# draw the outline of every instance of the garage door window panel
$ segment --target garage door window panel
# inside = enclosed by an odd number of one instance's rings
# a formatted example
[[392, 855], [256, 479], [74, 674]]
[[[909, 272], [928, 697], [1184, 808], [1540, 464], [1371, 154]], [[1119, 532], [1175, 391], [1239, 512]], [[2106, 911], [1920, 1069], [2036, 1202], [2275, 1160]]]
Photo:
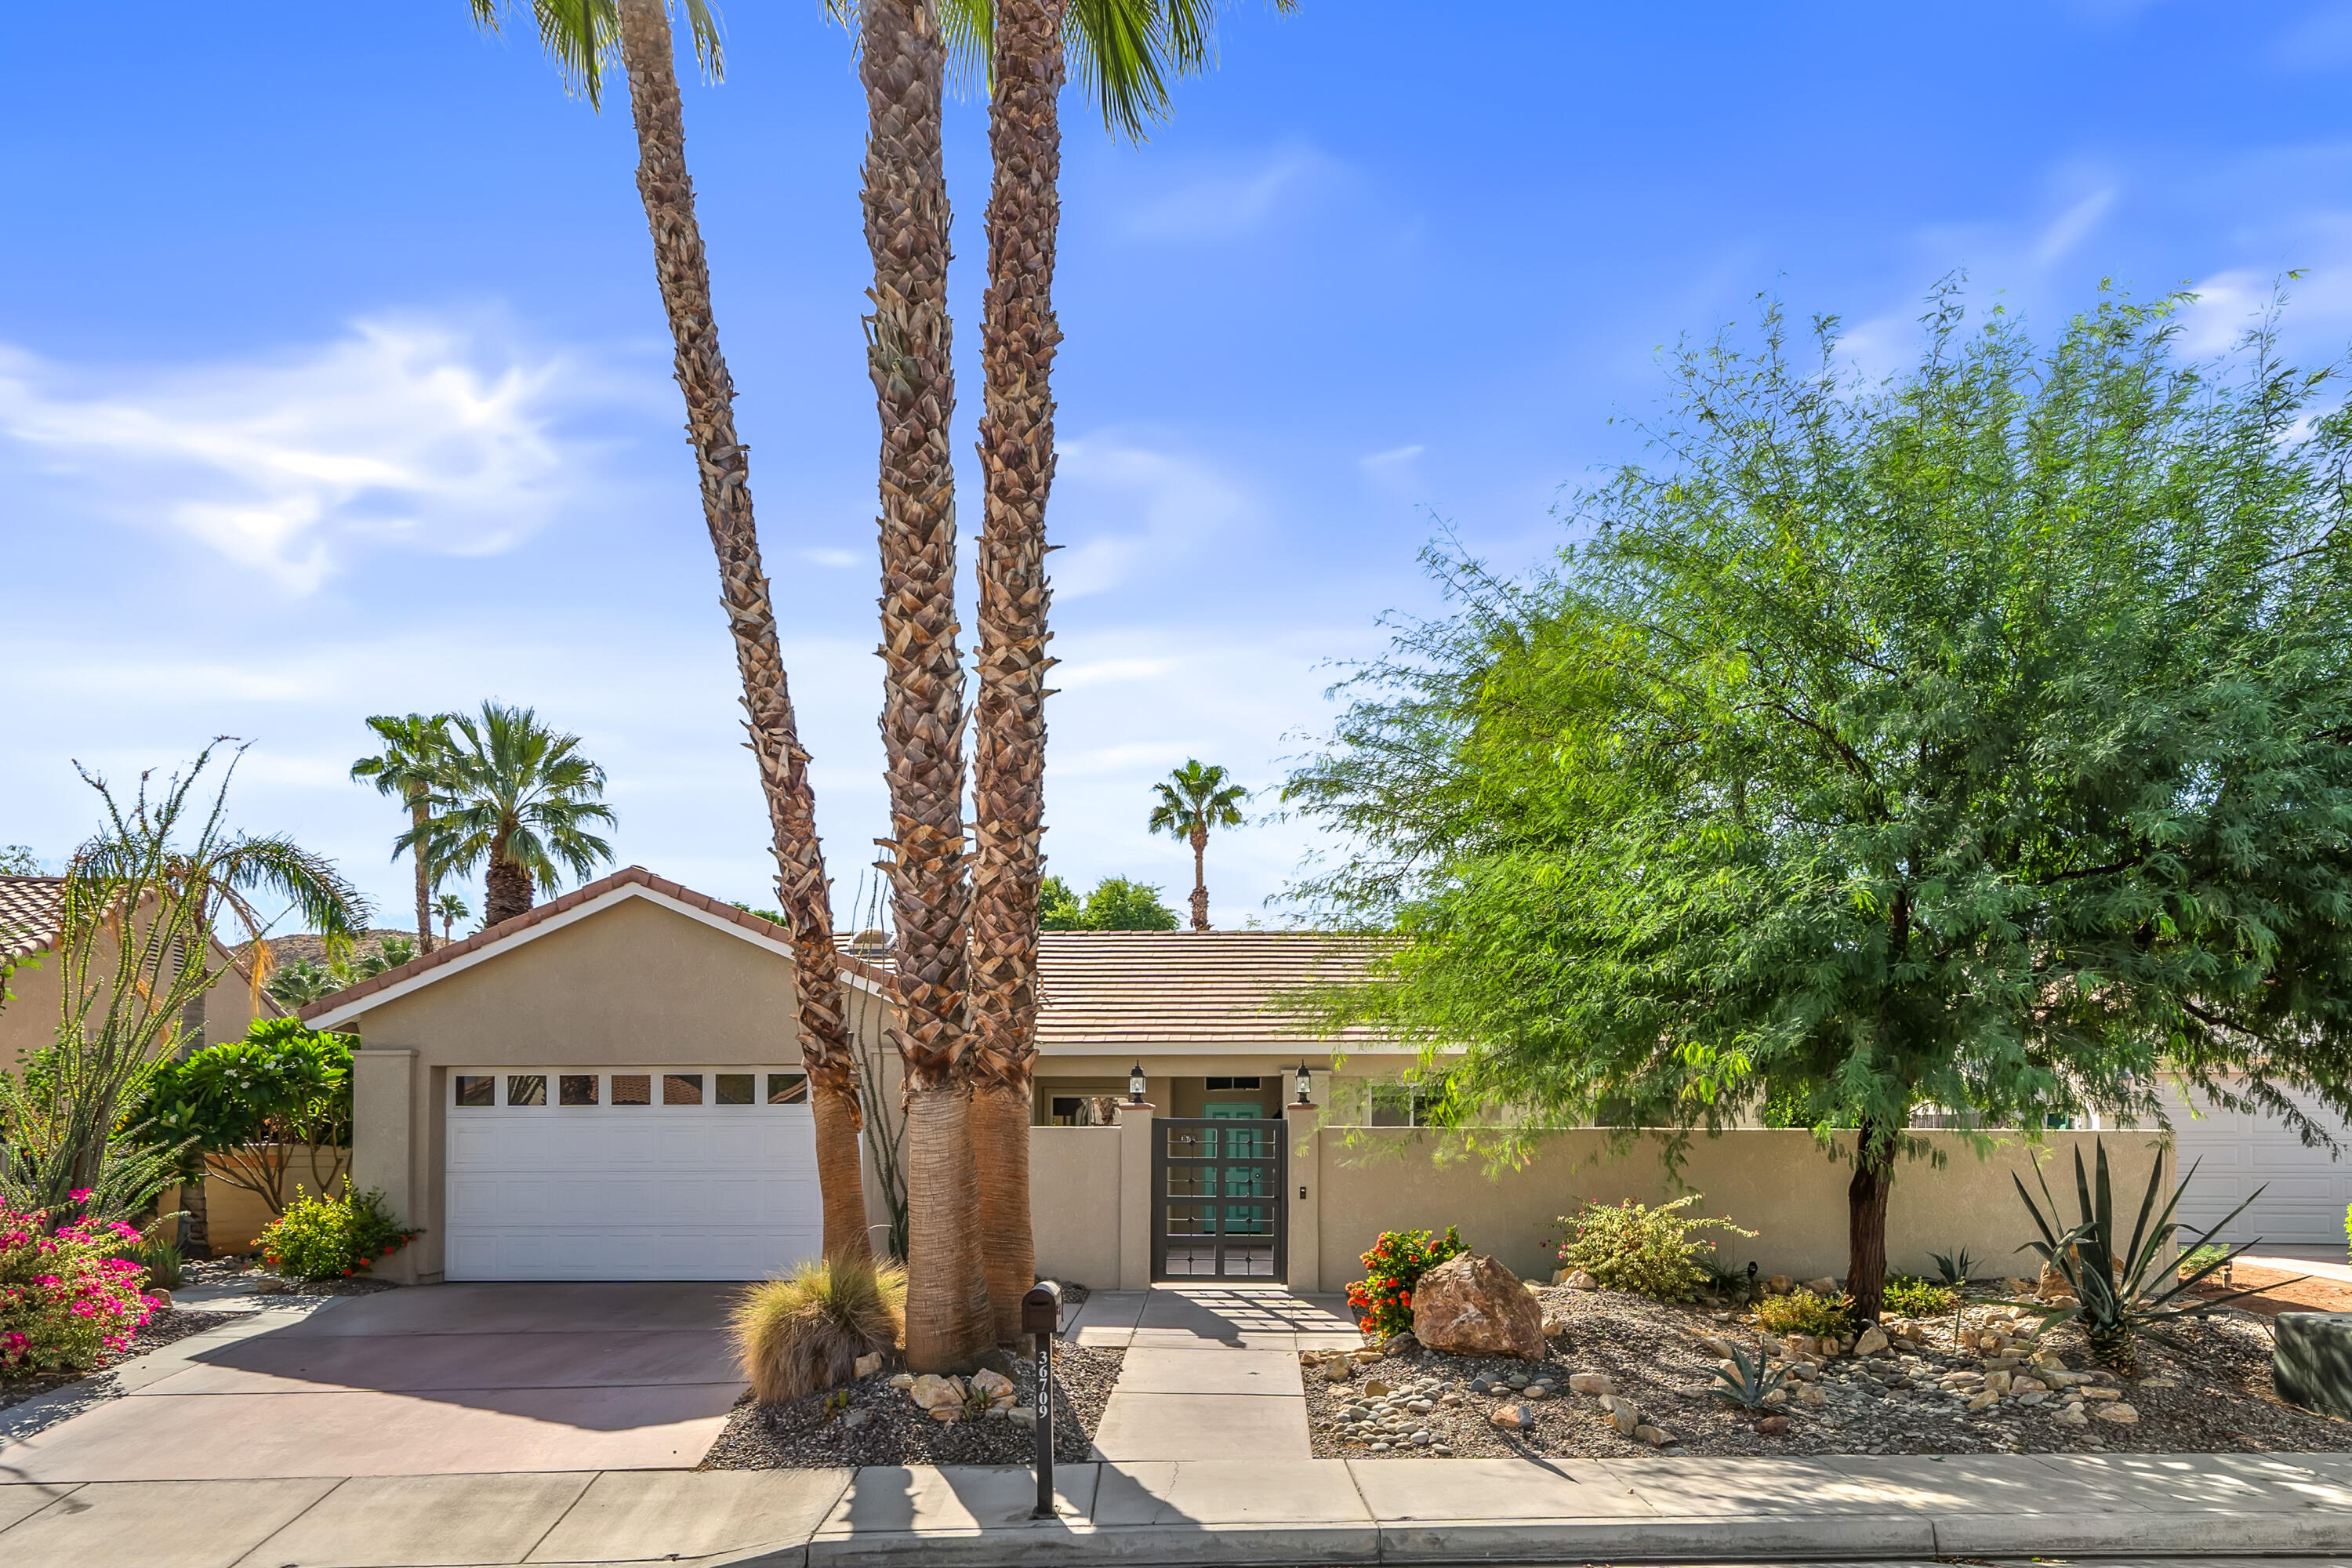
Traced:
[[651, 1104], [651, 1076], [646, 1074], [614, 1074], [611, 1079], [612, 1102], [614, 1106], [643, 1106]]
[[493, 1075], [454, 1075], [454, 1102], [457, 1107], [466, 1109], [487, 1109], [495, 1107], [496, 1080]]
[[766, 1099], [769, 1105], [804, 1104], [807, 1100], [807, 1081], [804, 1073], [769, 1073], [766, 1078]]
[[754, 1103], [755, 1075], [748, 1073], [720, 1073], [714, 1076], [714, 1103], [720, 1106], [749, 1106]]
[[546, 1103], [546, 1076], [541, 1074], [507, 1075], [506, 1081], [507, 1091], [506, 1105], [515, 1108], [543, 1107]]
[[669, 1073], [663, 1076], [663, 1103], [667, 1106], [700, 1105], [703, 1101], [704, 1075], [699, 1073]]
[[560, 1104], [568, 1107], [593, 1107], [599, 1104], [599, 1076], [594, 1074], [562, 1074], [559, 1079]]

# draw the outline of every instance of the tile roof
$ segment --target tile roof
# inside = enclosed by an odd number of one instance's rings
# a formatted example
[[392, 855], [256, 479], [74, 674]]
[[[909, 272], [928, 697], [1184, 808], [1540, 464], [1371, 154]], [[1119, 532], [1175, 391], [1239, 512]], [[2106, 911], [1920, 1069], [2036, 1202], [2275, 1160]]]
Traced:
[[[631, 884], [641, 886], [740, 927], [750, 934], [789, 943], [791, 932], [769, 921], [656, 875], [642, 867], [633, 866], [583, 885], [499, 924], [441, 947], [304, 1006], [299, 1015], [307, 1021], [350, 1005], [523, 932], [552, 918], [614, 893]], [[857, 959], [844, 956], [841, 962], [844, 971], [877, 978], [877, 973]]]
[[65, 881], [62, 878], [33, 876], [0, 875], [0, 959], [16, 959], [46, 950], [55, 943]]
[[[1311, 932], [1229, 931], [1202, 932], [1044, 932], [1040, 938], [1038, 1046], [1041, 1052], [1130, 1054], [1151, 1048], [1297, 1049], [1304, 1037], [1301, 1020], [1272, 1005], [1276, 994], [1357, 977], [1380, 949], [1377, 942]], [[1350, 1027], [1323, 1043], [1364, 1048], [1380, 1043], [1371, 1030]]]

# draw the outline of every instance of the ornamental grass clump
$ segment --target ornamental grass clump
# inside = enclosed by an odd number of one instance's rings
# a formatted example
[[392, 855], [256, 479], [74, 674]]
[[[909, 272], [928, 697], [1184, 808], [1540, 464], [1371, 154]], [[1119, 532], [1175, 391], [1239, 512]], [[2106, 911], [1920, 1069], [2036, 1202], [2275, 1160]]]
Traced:
[[800, 1399], [848, 1381], [860, 1356], [896, 1350], [904, 1341], [907, 1274], [902, 1265], [845, 1259], [801, 1263], [786, 1275], [749, 1286], [730, 1317], [739, 1358], [758, 1404], [775, 1405]]
[[1662, 1300], [1688, 1301], [1719, 1271], [1715, 1243], [1693, 1234], [1711, 1227], [1750, 1238], [1758, 1233], [1737, 1226], [1728, 1218], [1694, 1217], [1682, 1213], [1704, 1195], [1692, 1194], [1654, 1208], [1632, 1200], [1615, 1205], [1588, 1202], [1575, 1216], [1563, 1216], [1559, 1223], [1570, 1229], [1570, 1238], [1558, 1251], [1560, 1264], [1592, 1275], [1603, 1289], [1636, 1293]]
[[1360, 1256], [1368, 1277], [1347, 1286], [1348, 1299], [1362, 1333], [1381, 1340], [1412, 1328], [1412, 1293], [1423, 1275], [1468, 1249], [1451, 1226], [1441, 1237], [1425, 1230], [1382, 1232], [1373, 1248]]
[[[123, 1350], [162, 1302], [140, 1292], [141, 1266], [115, 1255], [139, 1236], [130, 1226], [80, 1216], [50, 1231], [46, 1211], [24, 1211], [0, 1202], [0, 1374], [88, 1371], [104, 1352]], [[79, 1205], [92, 1194], [78, 1189], [72, 1199]]]

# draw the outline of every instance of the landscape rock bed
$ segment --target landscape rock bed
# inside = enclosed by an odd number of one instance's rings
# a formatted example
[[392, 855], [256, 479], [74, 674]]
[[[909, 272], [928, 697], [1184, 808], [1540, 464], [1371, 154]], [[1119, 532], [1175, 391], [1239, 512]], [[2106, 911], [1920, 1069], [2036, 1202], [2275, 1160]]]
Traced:
[[[1786, 1402], [1753, 1413], [1713, 1393], [1725, 1343], [1758, 1350], [1753, 1316], [1727, 1307], [1686, 1307], [1615, 1292], [1546, 1288], [1538, 1294], [1551, 1334], [1542, 1362], [1452, 1356], [1413, 1348], [1379, 1357], [1306, 1352], [1301, 1368], [1317, 1458], [1593, 1457], [2034, 1452], [2192, 1452], [2352, 1451], [2352, 1424], [2283, 1404], [2271, 1388], [2269, 1325], [2232, 1311], [2175, 1331], [2195, 1353], [2182, 1358], [2143, 1340], [2138, 1378], [2120, 1378], [2097, 1369], [2074, 1329], [2020, 1338], [2000, 1296], [1973, 1290], [1958, 1331], [1976, 1349], [1956, 1348], [1952, 1317], [1906, 1324], [1909, 1335], [1867, 1355], [1772, 1357], [1772, 1365], [1791, 1368]], [[1769, 1417], [1786, 1417], [1785, 1432], [1759, 1431]], [[1333, 1363], [1345, 1363], [1345, 1382], [1329, 1380]]]
[[[943, 1425], [917, 1406], [903, 1387], [891, 1386], [892, 1368], [846, 1384], [846, 1404], [840, 1402], [841, 1390], [771, 1408], [740, 1402], [699, 1468], [750, 1469], [879, 1465], [1029, 1464], [1035, 1457], [1034, 1425], [1007, 1414]], [[1084, 1461], [1124, 1359], [1123, 1349], [1056, 1343], [1054, 1353], [1057, 1461]], [[1012, 1371], [1021, 1410], [1034, 1408], [1034, 1361], [1023, 1354]]]
[[183, 1266], [183, 1287], [236, 1285], [255, 1295], [331, 1296], [360, 1296], [399, 1288], [395, 1283], [363, 1274], [307, 1281], [283, 1278], [257, 1266], [257, 1258], [228, 1258], [190, 1263]]
[[172, 1307], [156, 1310], [134, 1335], [130, 1345], [120, 1351], [103, 1352], [90, 1373], [55, 1372], [15, 1378], [0, 1378], [0, 1409], [5, 1409], [49, 1393], [99, 1376], [113, 1365], [236, 1320], [245, 1314]]

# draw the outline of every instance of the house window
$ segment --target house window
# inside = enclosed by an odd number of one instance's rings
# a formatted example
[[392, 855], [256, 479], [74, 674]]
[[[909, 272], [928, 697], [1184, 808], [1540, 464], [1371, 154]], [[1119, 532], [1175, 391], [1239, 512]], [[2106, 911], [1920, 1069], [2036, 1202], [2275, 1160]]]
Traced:
[[1205, 1089], [1212, 1091], [1223, 1090], [1239, 1090], [1256, 1091], [1262, 1088], [1262, 1077], [1210, 1077], [1205, 1079]]
[[1430, 1112], [1442, 1098], [1442, 1085], [1377, 1082], [1370, 1086], [1370, 1103], [1368, 1125], [1376, 1126], [1416, 1127], [1427, 1125]]
[[539, 1107], [546, 1104], [546, 1078], [541, 1074], [508, 1075], [507, 1083], [507, 1104], [511, 1107]]
[[598, 1104], [598, 1076], [593, 1074], [563, 1074], [559, 1079], [560, 1103], [564, 1106], [593, 1106]]
[[748, 1073], [721, 1073], [714, 1076], [714, 1103], [720, 1105], [750, 1105], [754, 1103], [754, 1075]]
[[647, 1105], [651, 1103], [651, 1079], [648, 1074], [613, 1074], [611, 1079], [612, 1104], [616, 1105]]
[[460, 1108], [489, 1108], [495, 1105], [496, 1079], [491, 1075], [455, 1075], [455, 1105]]
[[698, 1105], [703, 1103], [703, 1074], [671, 1073], [663, 1075], [663, 1104], [667, 1105]]
[[766, 1079], [766, 1102], [771, 1105], [806, 1103], [808, 1096], [807, 1082], [804, 1073], [769, 1073]]

